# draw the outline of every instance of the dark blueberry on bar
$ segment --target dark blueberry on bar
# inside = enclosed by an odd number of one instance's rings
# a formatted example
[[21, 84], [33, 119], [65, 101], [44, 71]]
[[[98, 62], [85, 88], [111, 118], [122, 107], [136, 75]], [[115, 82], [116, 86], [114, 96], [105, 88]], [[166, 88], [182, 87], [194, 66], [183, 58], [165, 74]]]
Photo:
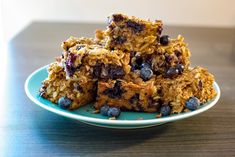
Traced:
[[174, 67], [170, 67], [167, 71], [166, 70], [165, 77], [169, 78], [173, 78], [177, 76], [179, 74], [179, 70], [178, 69]]
[[127, 38], [126, 40], [126, 37], [120, 36], [116, 37], [118, 38], [114, 38], [115, 45], [116, 44], [124, 44], [122, 43], [126, 42]]
[[173, 58], [171, 54], [170, 56], [167, 52], [165, 55], [165, 58], [166, 62], [170, 63]]
[[151, 69], [151, 65], [149, 63], [145, 62], [144, 61], [141, 65], [141, 68], [146, 68], [144, 67], [149, 68]]
[[162, 116], [166, 116], [170, 115], [171, 111], [171, 109], [169, 105], [164, 104], [164, 105], [161, 106], [160, 111], [160, 112]]
[[113, 90], [113, 95], [116, 97], [121, 97], [124, 92], [126, 92], [122, 89], [122, 85], [121, 81], [117, 80], [114, 85]]
[[111, 107], [108, 109], [107, 116], [110, 117], [118, 117], [119, 116], [121, 112], [119, 108], [115, 107]]
[[137, 93], [131, 97], [129, 101], [131, 104], [137, 104], [139, 100], [139, 94]]
[[200, 101], [197, 97], [191, 96], [193, 97], [190, 97], [186, 103], [186, 108], [188, 108], [188, 109], [193, 111], [194, 110], [195, 110], [199, 107], [200, 103]]
[[102, 65], [100, 64], [96, 64], [93, 68], [93, 75], [95, 78], [99, 78], [101, 74], [102, 69]]
[[71, 100], [65, 96], [61, 97], [58, 101], [58, 106], [63, 109], [69, 109], [70, 108], [72, 104], [72, 100]]
[[168, 45], [170, 40], [169, 36], [168, 35], [164, 35], [160, 37], [160, 44], [164, 46]]
[[177, 50], [174, 51], [174, 52], [177, 57], [181, 56], [182, 55], [181, 51]]
[[111, 88], [109, 88], [103, 91], [103, 93], [104, 95], [108, 95], [109, 97], [113, 97], [113, 96], [112, 92], [113, 94], [113, 89]]
[[149, 68], [147, 67], [143, 67], [142, 69], [141, 67], [140, 73], [140, 77], [145, 81], [149, 80], [153, 75], [153, 71]]
[[128, 27], [132, 28], [135, 33], [139, 33], [140, 32], [144, 29], [144, 25], [142, 24], [137, 23], [130, 20], [129, 19], [126, 23], [127, 27]]
[[109, 106], [107, 105], [105, 105], [100, 108], [100, 113], [105, 116], [109, 116], [108, 115]]
[[111, 98], [120, 98], [125, 91], [125, 90], [122, 89], [121, 85], [121, 81], [117, 80], [116, 83], [115, 83], [113, 88], [109, 88], [104, 91], [103, 92], [104, 95], [106, 95]]
[[179, 74], [182, 74], [184, 70], [184, 65], [180, 64], [177, 64], [176, 67], [176, 69], [178, 69]]
[[203, 87], [202, 81], [200, 79], [198, 83], [198, 87], [201, 91]]
[[80, 93], [83, 93], [84, 91], [81, 85], [78, 84], [76, 88]]
[[118, 22], [125, 20], [124, 19], [123, 15], [119, 14], [113, 14], [110, 20], [111, 20], [110, 23], [111, 21]]
[[139, 69], [139, 66], [135, 64], [134, 64], [132, 65], [131, 66], [131, 71], [134, 71]]
[[163, 29], [160, 25], [157, 31], [157, 34], [160, 35], [161, 35]]
[[135, 61], [138, 66], [142, 66], [141, 65], [143, 62], [143, 60], [141, 56], [136, 56], [136, 57]]
[[114, 79], [122, 78], [125, 74], [124, 69], [123, 70], [122, 66], [119, 66], [110, 64], [108, 70], [108, 72], [109, 78]]
[[66, 75], [70, 77], [74, 75], [72, 74], [74, 74], [76, 69], [72, 66], [71, 65], [70, 63], [66, 62], [65, 63], [65, 69]]
[[67, 60], [65, 62], [65, 71], [67, 76], [71, 77], [74, 73], [76, 69], [77, 68], [79, 67], [74, 67], [74, 62], [76, 59], [77, 55], [70, 53], [69, 52]]

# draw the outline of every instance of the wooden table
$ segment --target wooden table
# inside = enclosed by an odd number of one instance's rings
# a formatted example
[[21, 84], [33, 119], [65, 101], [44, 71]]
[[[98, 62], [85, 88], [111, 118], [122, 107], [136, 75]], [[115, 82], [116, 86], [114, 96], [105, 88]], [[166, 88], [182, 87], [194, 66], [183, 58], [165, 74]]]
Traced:
[[119, 130], [105, 129], [86, 125], [76, 121], [65, 118], [49, 112], [39, 107], [29, 100], [24, 91], [24, 83], [28, 75], [38, 68], [54, 61], [54, 57], [60, 55], [61, 52], [60, 43], [71, 35], [92, 37], [96, 28], [104, 28], [105, 26], [101, 24], [50, 23], [40, 22], [34, 22], [26, 28], [8, 43], [7, 62], [6, 74], [4, 74], [5, 81], [0, 89], [2, 94], [0, 121], [0, 156], [8, 156], [12, 157], [27, 156], [40, 156], [38, 157], [53, 156], [181, 156], [235, 156], [235, 29], [215, 28], [173, 27], [167, 27], [164, 32], [174, 37], [179, 33], [185, 36], [192, 53], [192, 66], [200, 65], [209, 69], [215, 76], [217, 81], [221, 88], [222, 95], [218, 103], [211, 109], [199, 115], [183, 120], [152, 128], [133, 130]]

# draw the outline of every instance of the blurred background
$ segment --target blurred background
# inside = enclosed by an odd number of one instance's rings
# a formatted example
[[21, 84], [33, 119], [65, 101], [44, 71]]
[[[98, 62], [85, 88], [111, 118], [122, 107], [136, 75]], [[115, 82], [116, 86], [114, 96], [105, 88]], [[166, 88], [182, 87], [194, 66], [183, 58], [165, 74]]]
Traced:
[[1, 37], [8, 41], [24, 28], [34, 21], [66, 22], [85, 22], [94, 23], [92, 22], [104, 23], [108, 15], [113, 12], [122, 12], [129, 15], [132, 15], [147, 19], [148, 17], [152, 20], [157, 19], [162, 19], [165, 25], [193, 26], [206, 27], [235, 27], [235, 13], [234, 8], [235, 4], [235, 0], [179, 0], [175, 1], [167, 0], [117, 0], [101, 0], [97, 1], [93, 0], [31, 0], [1, 0], [0, 7], [1, 10], [0, 15], [0, 29]]

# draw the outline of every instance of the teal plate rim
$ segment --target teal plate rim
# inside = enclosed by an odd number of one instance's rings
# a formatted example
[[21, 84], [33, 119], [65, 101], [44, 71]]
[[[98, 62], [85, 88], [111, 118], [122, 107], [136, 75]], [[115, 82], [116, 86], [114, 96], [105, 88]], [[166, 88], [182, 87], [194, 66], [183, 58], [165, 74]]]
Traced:
[[[135, 120], [117, 120], [119, 119], [113, 120], [107, 119], [95, 118], [77, 114], [73, 112], [71, 112], [67, 110], [60, 110], [54, 107], [49, 106], [43, 103], [38, 99], [30, 92], [29, 87], [33, 77], [37, 74], [41, 72], [46, 69], [50, 65], [46, 65], [33, 72], [33, 73], [29, 75], [25, 82], [25, 90], [26, 94], [29, 98], [32, 101], [36, 104], [45, 109], [52, 112], [62, 116], [74, 119], [89, 124], [94, 123], [98, 124], [115, 125], [154, 125], [161, 124], [187, 118], [196, 115], [205, 111], [209, 109], [215, 105], [218, 101], [220, 97], [221, 94], [220, 89], [217, 83], [215, 81], [214, 83], [214, 87], [217, 93], [216, 97], [212, 100], [204, 104], [198, 109], [197, 110], [183, 113], [175, 114], [165, 117], [151, 119]], [[38, 91], [40, 89], [34, 89]], [[134, 113], [138, 114], [138, 111]]]

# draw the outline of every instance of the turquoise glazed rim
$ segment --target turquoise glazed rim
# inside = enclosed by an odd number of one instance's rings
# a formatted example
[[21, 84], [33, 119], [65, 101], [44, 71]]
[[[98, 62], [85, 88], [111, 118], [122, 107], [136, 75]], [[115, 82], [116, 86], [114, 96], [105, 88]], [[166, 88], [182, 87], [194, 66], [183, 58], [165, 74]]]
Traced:
[[202, 104], [197, 110], [183, 113], [175, 114], [166, 117], [156, 118], [157, 113], [130, 112], [122, 112], [120, 116], [115, 120], [111, 120], [106, 117], [99, 114], [93, 114], [94, 109], [92, 108], [93, 104], [91, 103], [84, 106], [76, 110], [64, 110], [60, 108], [55, 104], [47, 100], [40, 97], [39, 94], [39, 88], [41, 87], [41, 83], [48, 75], [47, 71], [48, 65], [37, 70], [30, 75], [27, 79], [25, 83], [25, 91], [27, 95], [34, 103], [43, 108], [47, 110], [62, 116], [73, 119], [81, 121], [81, 122], [97, 126], [111, 128], [123, 128], [121, 129], [141, 128], [153, 126], [175, 121], [182, 119], [188, 118], [203, 112], [207, 110], [213, 106], [217, 103], [220, 97], [220, 89], [217, 83], [214, 81], [214, 87], [217, 93], [216, 97], [206, 103]]

